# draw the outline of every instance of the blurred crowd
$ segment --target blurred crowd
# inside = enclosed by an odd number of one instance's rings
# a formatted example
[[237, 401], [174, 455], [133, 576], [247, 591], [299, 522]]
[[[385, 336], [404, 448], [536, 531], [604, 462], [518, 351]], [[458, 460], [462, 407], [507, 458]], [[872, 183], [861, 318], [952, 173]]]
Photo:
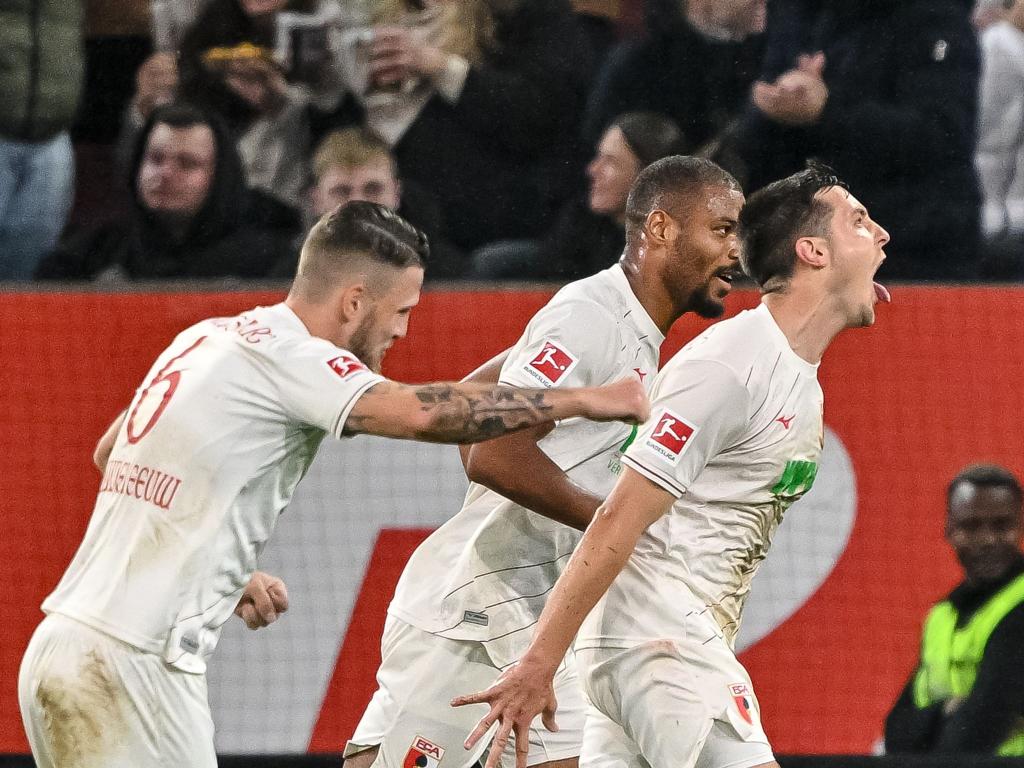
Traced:
[[293, 269], [304, 230], [319, 216], [344, 201], [363, 199], [390, 205], [428, 234], [432, 248], [428, 279], [570, 280], [605, 268], [621, 253], [626, 192], [642, 167], [663, 156], [681, 152], [711, 158], [740, 178], [748, 193], [816, 158], [834, 167], [893, 235], [882, 274], [887, 279], [929, 281], [1024, 279], [1024, 0], [0, 0], [0, 280], [42, 279], [104, 281], [204, 278], [287, 278]]

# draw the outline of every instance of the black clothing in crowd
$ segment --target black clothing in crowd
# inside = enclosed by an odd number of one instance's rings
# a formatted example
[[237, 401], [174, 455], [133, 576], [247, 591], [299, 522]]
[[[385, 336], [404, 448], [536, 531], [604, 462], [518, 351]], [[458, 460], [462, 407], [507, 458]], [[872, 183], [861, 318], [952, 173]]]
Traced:
[[[1009, 612], [996, 627], [990, 636], [971, 692], [954, 712], [948, 716], [943, 713], [944, 702], [921, 709], [915, 707], [912, 676], [886, 721], [885, 732], [886, 751], [890, 753], [918, 752], [933, 753], [995, 753], [1024, 711], [1024, 603]], [[958, 627], [965, 625], [992, 596], [1024, 572], [1024, 557], [1001, 580], [977, 587], [963, 582], [947, 596], [958, 613]]]
[[830, 95], [817, 125], [792, 128], [770, 121], [754, 109], [744, 128], [740, 152], [747, 166], [748, 192], [802, 168], [806, 158], [815, 157], [834, 167], [875, 219], [892, 234], [881, 278], [953, 279], [970, 277], [974, 272], [979, 241], [979, 189], [973, 163], [975, 144], [980, 55], [976, 34], [970, 23], [971, 0], [784, 0], [769, 21], [788, 26], [786, 35], [767, 30], [774, 47], [803, 43], [803, 50], [768, 50], [766, 80], [795, 65], [798, 53], [823, 51], [825, 59], [824, 79]]
[[270, 198], [254, 193], [246, 187], [238, 155], [224, 128], [216, 120], [208, 123], [214, 132], [217, 160], [213, 178], [205, 203], [188, 224], [183, 236], [175, 237], [159, 218], [144, 207], [136, 188], [136, 181], [148, 138], [160, 113], [158, 109], [138, 135], [128, 177], [133, 203], [131, 210], [122, 217], [89, 230], [72, 235], [40, 264], [36, 274], [38, 279], [89, 280], [105, 275], [130, 280], [238, 277], [257, 278], [266, 276], [274, 264], [291, 249], [294, 235], [300, 225], [290, 210]]

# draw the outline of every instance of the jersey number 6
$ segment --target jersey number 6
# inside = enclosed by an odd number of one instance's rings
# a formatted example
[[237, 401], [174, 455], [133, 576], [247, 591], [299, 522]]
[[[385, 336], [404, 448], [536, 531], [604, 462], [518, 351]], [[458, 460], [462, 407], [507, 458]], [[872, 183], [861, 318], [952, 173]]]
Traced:
[[[133, 445], [139, 442], [154, 427], [170, 401], [178, 386], [181, 376], [181, 370], [168, 371], [172, 365], [196, 349], [207, 337], [203, 335], [184, 351], [170, 359], [167, 363], [146, 386], [139, 397], [128, 418], [126, 431], [128, 443]], [[164, 383], [168, 384], [161, 399], [149, 419], [137, 433], [135, 423], [140, 407], [148, 398], [153, 389]]]

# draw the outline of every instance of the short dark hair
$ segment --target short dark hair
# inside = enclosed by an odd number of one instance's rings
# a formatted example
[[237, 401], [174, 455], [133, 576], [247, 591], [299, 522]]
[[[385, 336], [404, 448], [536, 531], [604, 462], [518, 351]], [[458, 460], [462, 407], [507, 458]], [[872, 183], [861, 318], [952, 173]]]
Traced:
[[796, 263], [795, 243], [802, 236], [827, 236], [833, 211], [831, 206], [818, 197], [818, 193], [832, 187], [849, 188], [829, 167], [811, 160], [804, 170], [768, 185], [750, 196], [740, 214], [741, 262], [745, 272], [766, 292], [780, 289], [793, 275]]
[[710, 160], [690, 156], [672, 155], [656, 161], [644, 168], [634, 182], [627, 199], [625, 217], [627, 241], [631, 240], [642, 228], [650, 212], [659, 208], [672, 212], [671, 208], [676, 207], [683, 199], [691, 197], [708, 187], [723, 186], [740, 191], [740, 185], [732, 175]]
[[425, 267], [429, 254], [429, 245], [426, 235], [386, 206], [366, 201], [354, 201], [340, 206], [320, 219], [310, 232], [303, 245], [296, 278], [309, 292], [320, 293], [327, 288], [332, 275], [347, 268], [358, 259], [368, 259], [373, 262], [399, 269], [410, 267]]
[[1018, 480], [1012, 472], [998, 465], [982, 463], [977, 463], [969, 466], [960, 471], [950, 483], [947, 489], [947, 509], [954, 493], [960, 485], [967, 484], [982, 488], [1005, 488], [1010, 492], [1017, 507], [1021, 508], [1024, 501], [1024, 493]]
[[678, 125], [670, 117], [654, 112], [639, 111], [625, 113], [617, 117], [608, 128], [619, 128], [629, 148], [637, 158], [642, 168], [657, 160], [667, 156], [684, 152], [684, 137]]

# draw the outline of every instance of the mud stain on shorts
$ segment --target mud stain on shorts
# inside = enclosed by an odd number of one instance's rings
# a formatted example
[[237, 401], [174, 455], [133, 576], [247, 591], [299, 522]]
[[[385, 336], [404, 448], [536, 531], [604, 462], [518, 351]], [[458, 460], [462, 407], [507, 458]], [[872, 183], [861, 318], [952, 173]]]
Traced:
[[75, 677], [54, 676], [41, 679], [35, 694], [44, 717], [44, 724], [53, 762], [62, 768], [101, 768], [124, 741], [125, 726], [121, 714], [125, 692], [96, 651], [89, 651]]

